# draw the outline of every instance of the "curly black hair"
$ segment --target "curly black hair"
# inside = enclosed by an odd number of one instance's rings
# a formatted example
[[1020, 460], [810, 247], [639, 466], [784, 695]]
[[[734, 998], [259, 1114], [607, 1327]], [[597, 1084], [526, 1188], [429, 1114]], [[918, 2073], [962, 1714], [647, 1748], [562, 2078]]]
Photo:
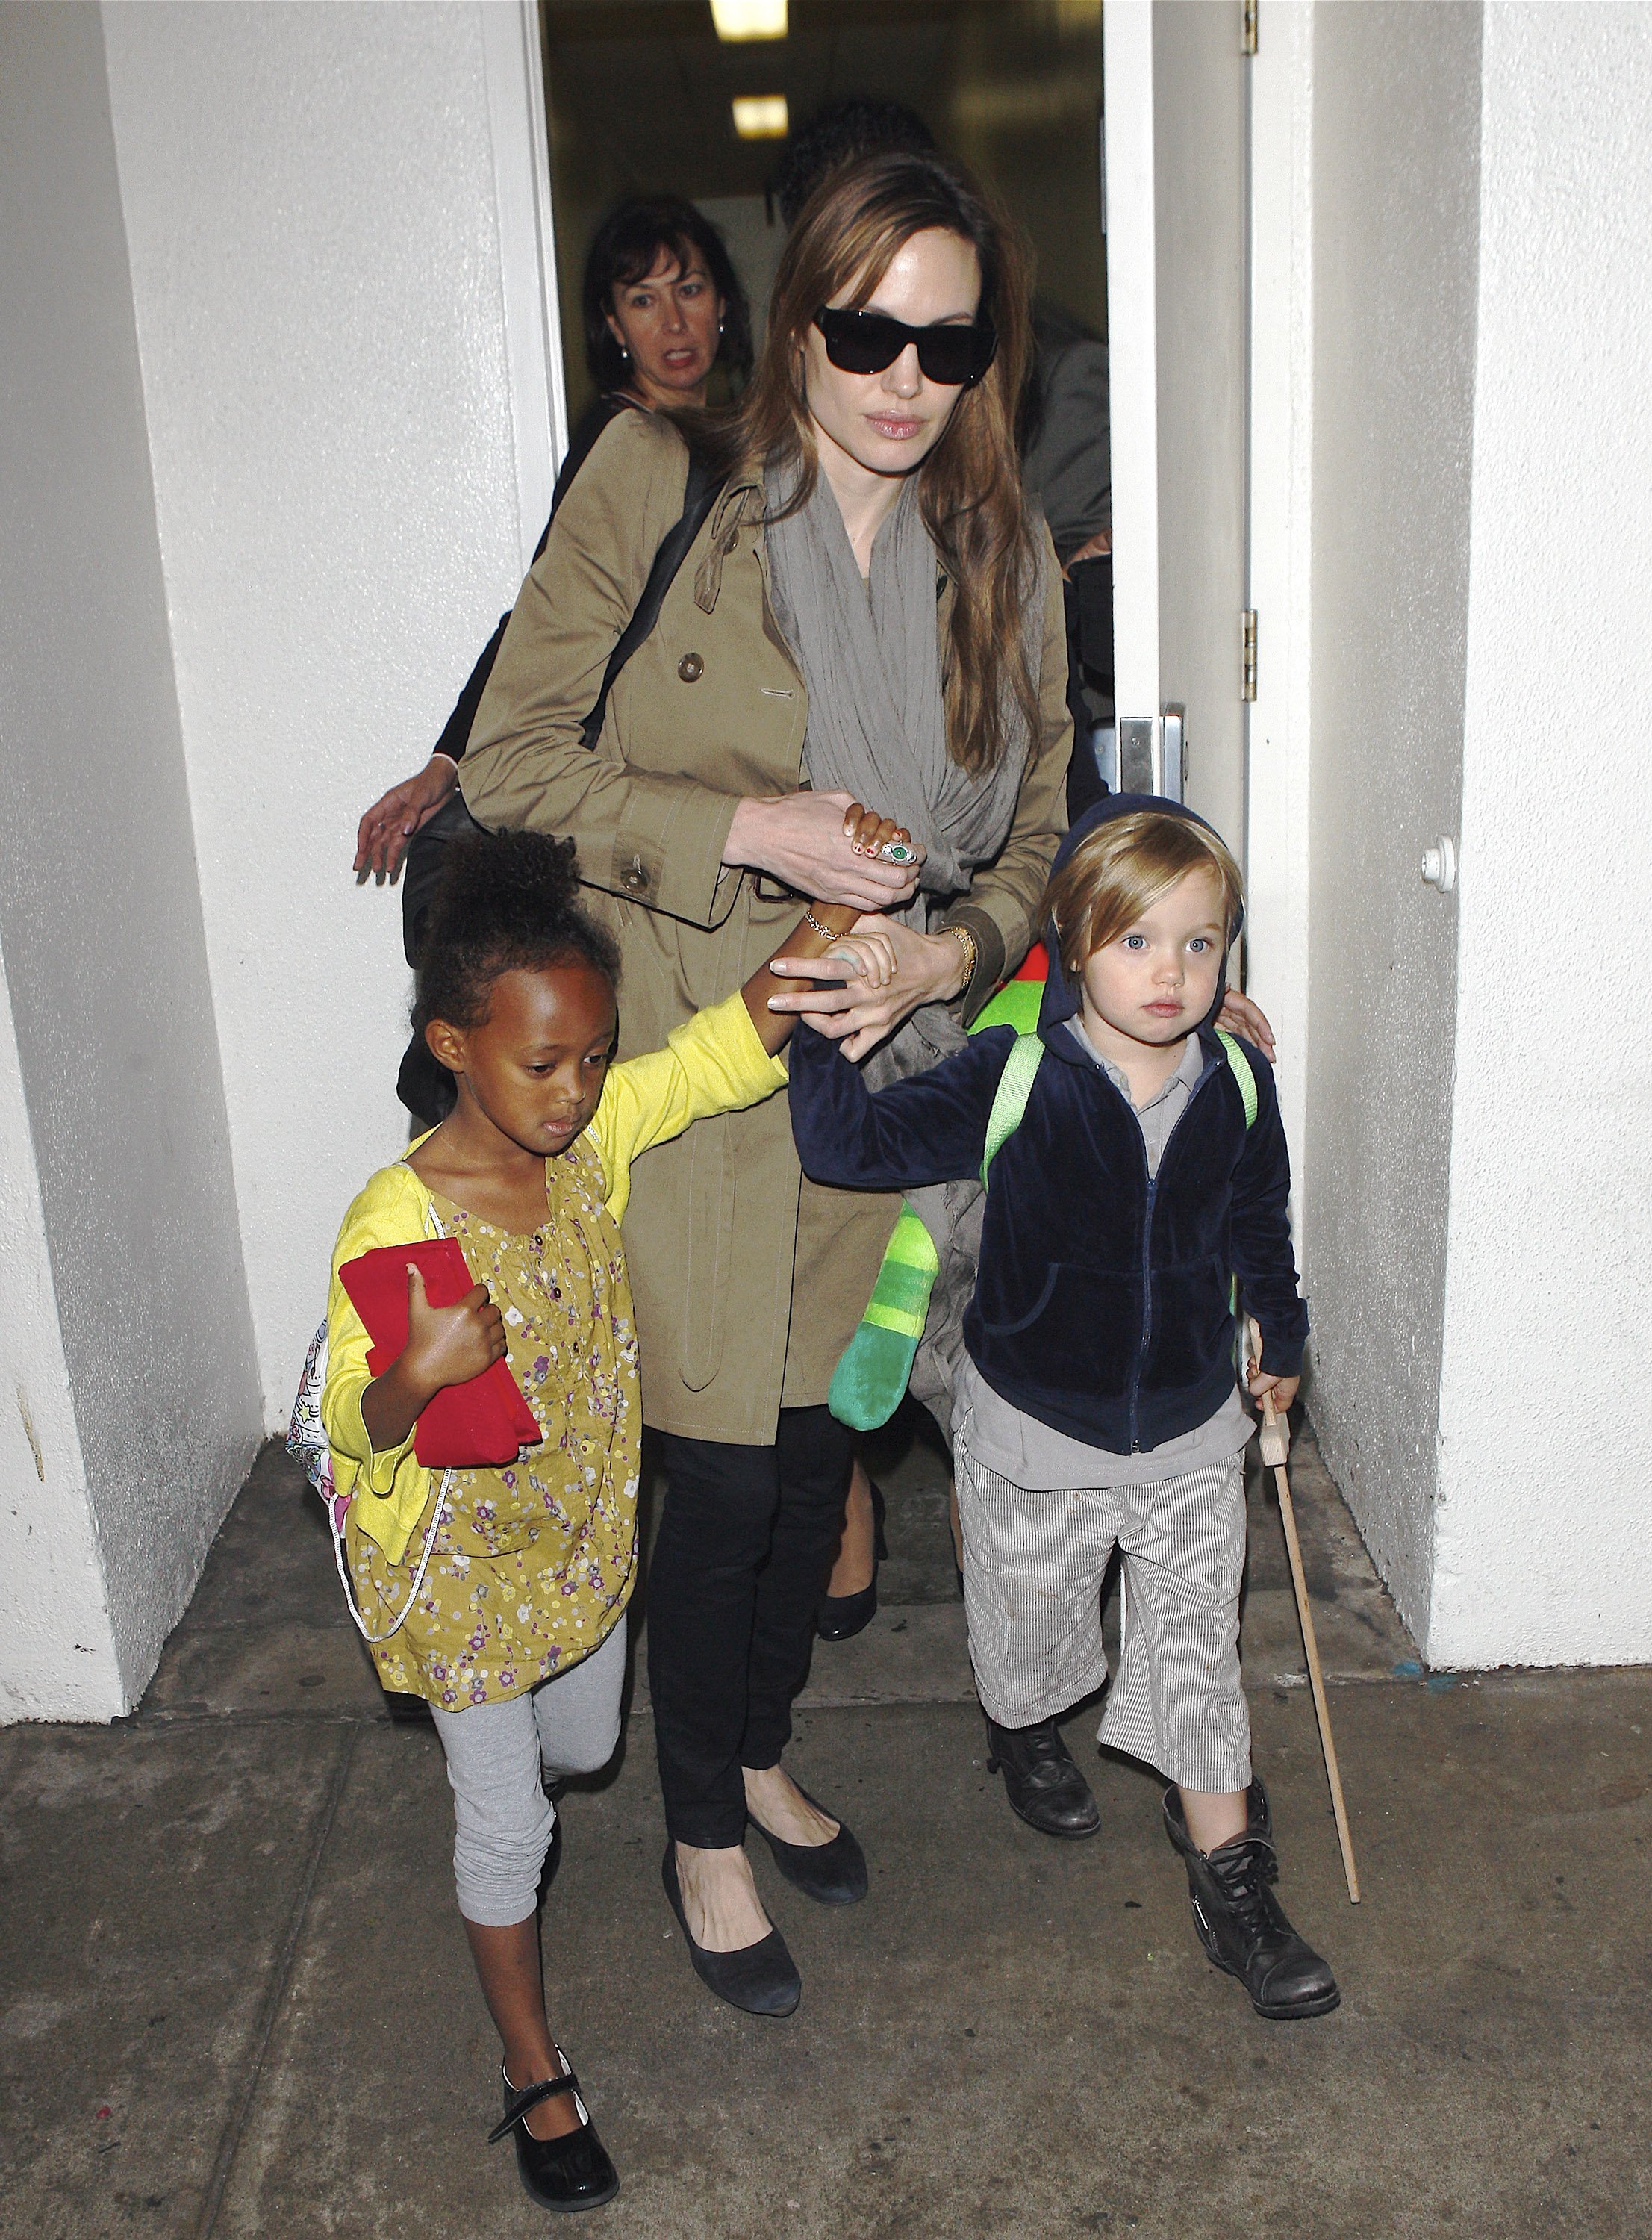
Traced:
[[617, 989], [620, 964], [618, 943], [581, 905], [574, 843], [524, 830], [483, 833], [452, 843], [421, 930], [412, 1025], [417, 1036], [435, 1019], [467, 1030], [486, 1021], [491, 985], [506, 971], [580, 961], [593, 967]]
[[768, 188], [789, 231], [796, 223], [804, 204], [823, 179], [845, 163], [868, 156], [889, 153], [934, 153], [937, 145], [925, 121], [908, 104], [869, 96], [853, 95], [830, 100], [817, 108], [789, 142]]

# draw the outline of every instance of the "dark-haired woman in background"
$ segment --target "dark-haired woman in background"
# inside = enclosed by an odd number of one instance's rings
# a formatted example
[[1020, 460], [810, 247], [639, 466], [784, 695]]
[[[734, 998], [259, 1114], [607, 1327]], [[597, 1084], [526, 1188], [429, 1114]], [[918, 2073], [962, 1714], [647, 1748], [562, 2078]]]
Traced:
[[[743, 385], [753, 360], [746, 298], [718, 231], [689, 201], [672, 194], [659, 194], [622, 200], [600, 223], [588, 253], [581, 290], [586, 364], [599, 393], [573, 429], [555, 486], [551, 518], [601, 433], [616, 415], [628, 410], [649, 411], [704, 406], [713, 370], [721, 367], [734, 389]], [[359, 820], [354, 871], [394, 878], [409, 841], [452, 794], [472, 724], [509, 617], [507, 613], [483, 650], [424, 769], [387, 791]], [[535, 554], [543, 550], [549, 523]]]

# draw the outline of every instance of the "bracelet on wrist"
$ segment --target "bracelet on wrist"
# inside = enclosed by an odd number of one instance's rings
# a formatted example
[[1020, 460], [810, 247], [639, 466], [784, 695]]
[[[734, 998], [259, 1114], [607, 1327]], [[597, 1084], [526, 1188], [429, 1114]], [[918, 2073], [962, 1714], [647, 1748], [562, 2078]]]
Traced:
[[943, 934], [956, 939], [963, 949], [965, 956], [965, 970], [959, 994], [967, 991], [974, 978], [979, 963], [979, 946], [976, 937], [965, 925], [951, 924], [940, 929]]
[[829, 929], [818, 919], [809, 906], [805, 905], [803, 915], [804, 922], [829, 944], [835, 943], [843, 937], [841, 934]]

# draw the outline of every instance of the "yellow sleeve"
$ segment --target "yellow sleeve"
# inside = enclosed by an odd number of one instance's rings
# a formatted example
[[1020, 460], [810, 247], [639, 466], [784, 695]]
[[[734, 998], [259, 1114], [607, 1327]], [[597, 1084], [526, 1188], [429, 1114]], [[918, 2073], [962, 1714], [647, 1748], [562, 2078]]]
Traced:
[[603, 1163], [610, 1210], [621, 1220], [629, 1199], [630, 1162], [643, 1150], [680, 1134], [698, 1118], [750, 1106], [785, 1085], [788, 1077], [783, 1060], [765, 1051], [742, 997], [738, 993], [702, 1010], [670, 1033], [666, 1047], [619, 1063], [610, 1069], [590, 1131]]
[[427, 1233], [428, 1194], [407, 1166], [381, 1169], [353, 1202], [345, 1217], [333, 1254], [328, 1305], [328, 1367], [320, 1409], [331, 1453], [334, 1483], [339, 1494], [354, 1498], [356, 1521], [392, 1563], [399, 1563], [430, 1497], [431, 1475], [415, 1457], [412, 1434], [395, 1450], [375, 1451], [362, 1419], [361, 1401], [371, 1377], [367, 1366], [370, 1337], [339, 1279], [339, 1268], [377, 1246], [420, 1241]]

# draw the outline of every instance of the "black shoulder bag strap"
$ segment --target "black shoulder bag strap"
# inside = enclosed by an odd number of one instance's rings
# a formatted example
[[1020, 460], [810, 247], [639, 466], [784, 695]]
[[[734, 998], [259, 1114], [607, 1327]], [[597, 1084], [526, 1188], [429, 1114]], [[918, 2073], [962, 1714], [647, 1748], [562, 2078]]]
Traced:
[[691, 452], [683, 513], [658, 548], [638, 603], [609, 658], [599, 694], [582, 729], [582, 743], [594, 748], [601, 735], [611, 689], [629, 658], [655, 627], [663, 599], [723, 487], [725, 477], [707, 462]]
[[[612, 687], [629, 660], [654, 629], [663, 599], [723, 490], [726, 478], [697, 453], [690, 451], [683, 513], [658, 546], [637, 604], [610, 656], [597, 697], [582, 727], [582, 743], [591, 749], [601, 737]], [[404, 954], [410, 965], [415, 965], [423, 921], [440, 877], [448, 844], [485, 829], [470, 814], [457, 787], [448, 801], [412, 837], [405, 855], [402, 880]], [[414, 1036], [404, 1055], [398, 1077], [399, 1100], [417, 1117], [433, 1125], [445, 1117], [453, 1102], [452, 1077], [430, 1056], [421, 1037]], [[501, 624], [490, 651], [496, 651], [509, 617]]]

